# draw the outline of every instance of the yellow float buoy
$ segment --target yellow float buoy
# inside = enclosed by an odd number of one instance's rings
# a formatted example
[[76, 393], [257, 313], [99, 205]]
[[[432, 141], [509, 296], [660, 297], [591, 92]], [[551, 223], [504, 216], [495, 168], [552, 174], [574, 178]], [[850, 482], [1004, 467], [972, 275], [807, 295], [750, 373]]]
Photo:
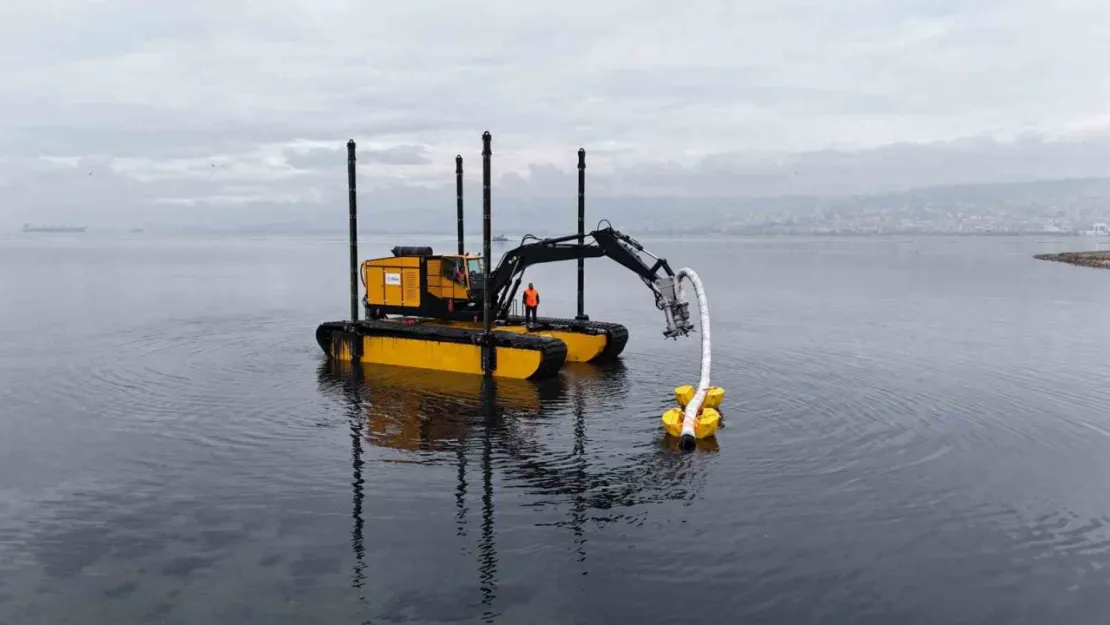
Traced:
[[[707, 407], [695, 418], [694, 430], [696, 439], [703, 439], [714, 435], [720, 423], [720, 414], [716, 409]], [[666, 433], [674, 437], [680, 437], [684, 418], [684, 411], [680, 408], [671, 408], [664, 413], [662, 417], [663, 426]]]
[[[724, 388], [710, 385], [703, 403], [703, 408], [710, 408], [717, 409], [723, 400], [724, 394]], [[692, 385], [684, 385], [675, 388], [674, 393], [676, 399], [680, 406], [684, 409], [693, 398], [696, 392], [696, 388]]]

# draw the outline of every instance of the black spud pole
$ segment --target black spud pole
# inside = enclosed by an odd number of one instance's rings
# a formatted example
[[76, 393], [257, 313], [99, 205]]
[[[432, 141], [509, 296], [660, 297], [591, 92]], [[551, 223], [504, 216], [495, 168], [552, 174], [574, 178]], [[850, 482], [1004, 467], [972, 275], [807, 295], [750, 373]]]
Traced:
[[349, 208], [350, 269], [350, 295], [351, 317], [352, 322], [358, 322], [358, 284], [357, 267], [358, 263], [357, 248], [357, 211], [356, 188], [356, 168], [355, 143], [352, 139], [347, 142], [348, 162]]
[[456, 155], [456, 176], [457, 198], [457, 224], [458, 254], [463, 256], [464, 252], [464, 211], [463, 188], [463, 157], [460, 155]]

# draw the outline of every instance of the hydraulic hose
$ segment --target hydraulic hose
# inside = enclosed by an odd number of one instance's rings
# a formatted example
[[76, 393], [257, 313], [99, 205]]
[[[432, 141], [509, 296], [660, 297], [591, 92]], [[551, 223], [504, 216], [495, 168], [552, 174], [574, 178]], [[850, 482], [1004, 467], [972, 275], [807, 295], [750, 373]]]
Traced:
[[703, 285], [696, 272], [685, 266], [676, 272], [675, 278], [679, 288], [679, 295], [681, 299], [685, 299], [681, 291], [681, 280], [685, 279], [692, 282], [697, 299], [700, 314], [701, 336], [701, 346], [702, 350], [700, 379], [694, 397], [686, 404], [681, 431], [681, 444], [685, 447], [692, 447], [695, 443], [695, 423], [710, 386], [711, 346], [709, 309]]

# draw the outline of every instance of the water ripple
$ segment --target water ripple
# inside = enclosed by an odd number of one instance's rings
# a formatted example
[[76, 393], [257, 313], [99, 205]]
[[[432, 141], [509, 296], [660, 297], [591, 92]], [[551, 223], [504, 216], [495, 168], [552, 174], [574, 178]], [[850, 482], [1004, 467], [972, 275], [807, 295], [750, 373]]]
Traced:
[[[1095, 622], [1110, 609], [1110, 500], [1099, 478], [1109, 468], [1110, 361], [1104, 358], [1108, 274], [1033, 264], [1014, 242], [774, 240], [658, 244], [662, 253], [702, 270], [716, 313], [713, 381], [726, 388], [725, 429], [687, 455], [661, 434], [659, 419], [677, 385], [697, 381], [698, 341], [664, 341], [641, 286], [626, 294], [602, 267], [587, 281], [593, 318], [627, 321], [632, 336], [621, 362], [611, 366], [569, 365], [554, 381], [484, 383], [480, 377], [369, 367], [356, 372], [322, 359], [311, 330], [343, 308], [343, 252], [327, 243], [261, 240], [163, 247], [155, 258], [166, 267], [155, 293], [191, 293], [170, 303], [148, 296], [150, 249], [119, 252], [132, 266], [96, 251], [99, 272], [85, 272], [65, 254], [41, 253], [0, 267], [30, 267], [42, 284], [79, 270], [90, 293], [119, 293], [120, 300], [89, 300], [80, 324], [58, 313], [49, 293], [15, 273], [0, 281], [21, 306], [0, 309], [5, 346], [0, 368], [9, 383], [0, 387], [0, 622], [16, 622], [396, 621], [665, 621], [985, 623]], [[549, 305], [573, 307], [573, 275], [537, 274]], [[677, 579], [700, 592], [697, 616], [674, 598]]]

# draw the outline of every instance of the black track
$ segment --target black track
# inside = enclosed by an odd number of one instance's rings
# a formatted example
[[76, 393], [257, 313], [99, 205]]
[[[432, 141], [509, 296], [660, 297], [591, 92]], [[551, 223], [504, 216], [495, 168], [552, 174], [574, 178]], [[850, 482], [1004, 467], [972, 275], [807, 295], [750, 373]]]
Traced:
[[[532, 327], [540, 329], [556, 330], [595, 335], [604, 333], [607, 337], [606, 347], [593, 361], [607, 360], [614, 358], [623, 352], [629, 337], [627, 327], [617, 323], [558, 318], [538, 317]], [[513, 325], [525, 325], [525, 320], [524, 316], [511, 315], [506, 318], [506, 322]]]
[[[355, 336], [384, 336], [476, 345], [480, 344], [482, 330], [419, 323], [406, 325], [399, 321], [366, 320], [353, 323], [346, 321], [324, 322], [316, 330], [316, 340], [326, 354], [333, 354], [336, 342], [349, 340]], [[535, 350], [541, 352], [541, 364], [530, 378], [535, 379], [557, 374], [565, 362], [567, 354], [566, 344], [557, 338], [538, 335], [530, 335], [511, 332], [493, 331], [494, 345], [500, 347]]]

